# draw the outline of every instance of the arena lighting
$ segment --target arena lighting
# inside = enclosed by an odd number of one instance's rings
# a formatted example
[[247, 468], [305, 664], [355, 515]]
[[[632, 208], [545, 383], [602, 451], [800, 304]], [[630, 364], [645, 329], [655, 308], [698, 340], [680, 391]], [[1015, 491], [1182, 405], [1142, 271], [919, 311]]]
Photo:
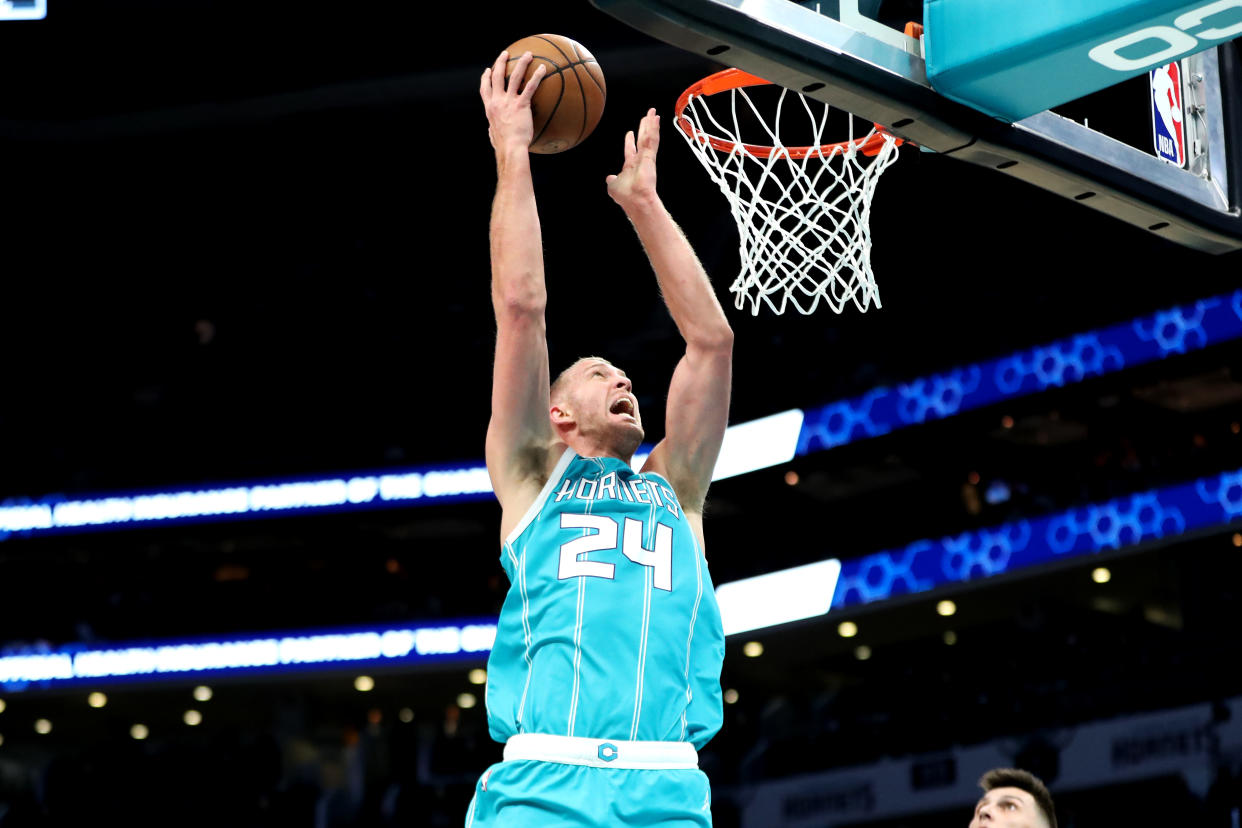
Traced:
[[802, 427], [804, 416], [802, 410], [793, 409], [733, 426], [726, 431], [717, 463], [711, 480], [715, 481], [788, 462], [794, 457]]
[[994, 480], [989, 483], [985, 492], [985, 501], [991, 505], [995, 505], [1006, 502], [1011, 498], [1011, 489], [1005, 481], [1001, 480]]
[[[32, 684], [43, 687], [127, 680], [133, 681], [196, 676], [207, 670], [218, 674], [251, 673], [285, 673], [329, 668], [352, 669], [366, 665], [393, 665], [474, 660], [491, 649], [496, 633], [494, 618], [485, 621], [410, 628], [388, 627], [377, 629], [243, 637], [230, 640], [125, 644], [112, 647], [68, 646], [57, 652], [0, 655], [0, 684], [8, 691], [20, 691]], [[194, 696], [202, 702], [211, 697], [197, 688]]]
[[871, 603], [904, 594], [921, 593], [943, 585], [971, 581], [1064, 559], [1119, 549], [1195, 531], [1227, 528], [1242, 521], [1242, 468], [1159, 489], [1145, 491], [1036, 518], [1026, 519], [945, 537], [918, 540], [901, 547], [842, 562], [832, 607], [836, 609]]
[[[1242, 523], [1242, 467], [1157, 490], [1141, 492], [1040, 517], [934, 539], [917, 540], [905, 546], [843, 561], [833, 559], [720, 585], [716, 589], [725, 631], [738, 632], [824, 614], [834, 608], [855, 606], [1086, 555], [1121, 549], [1185, 533], [1212, 530], [1230, 532]], [[35, 649], [0, 656], [0, 686], [7, 693], [22, 691], [32, 684], [42, 687], [197, 676], [207, 670], [217, 674], [286, 672], [475, 660], [492, 647], [496, 633], [495, 619], [465, 620], [433, 627], [390, 627], [343, 631], [242, 637], [233, 640], [128, 644], [105, 648], [71, 645], [54, 652]]]
[[723, 584], [716, 587], [716, 594], [726, 635], [762, 628], [823, 615], [830, 609], [831, 600], [841, 568], [840, 561], [833, 559]]
[[[793, 457], [827, 449], [1008, 400], [1081, 381], [1242, 337], [1242, 294], [1241, 290], [1164, 310], [997, 358], [895, 385], [877, 387], [860, 396], [805, 410], [793, 409], [730, 427], [726, 433], [713, 481], [788, 462]], [[491, 499], [490, 480], [481, 461], [464, 464], [223, 486], [72, 498], [56, 495], [0, 501], [0, 541], [12, 534], [31, 536], [60, 532], [85, 532], [128, 527], [280, 516], [334, 511], [418, 506], [447, 502]], [[651, 447], [643, 446], [632, 460], [639, 468]], [[999, 488], [988, 496], [1004, 499]]]
[[[68, 499], [49, 495], [34, 503], [9, 499], [0, 504], [0, 541], [12, 534], [35, 535], [59, 532], [82, 532], [126, 527], [404, 506], [491, 498], [492, 488], [485, 466], [481, 465], [414, 470], [397, 473], [368, 474], [210, 488]], [[713, 479], [722, 479], [789, 461], [795, 453], [803, 412], [794, 409], [728, 428]], [[639, 468], [650, 451], [644, 447], [632, 460]]]
[[1088, 331], [1008, 355], [888, 387], [880, 386], [862, 395], [806, 410], [797, 450], [799, 455], [823, 450], [968, 411], [1123, 370], [1242, 337], [1242, 290], [1162, 310], [1094, 331]]
[[484, 466], [430, 469], [397, 473], [369, 474], [208, 488], [161, 491], [129, 495], [122, 494], [74, 499], [51, 495], [34, 502], [7, 500], [0, 504], [0, 540], [14, 533], [33, 535], [70, 531], [82, 532], [111, 528], [249, 518], [411, 505], [491, 498], [491, 485]]
[[0, 0], [0, 21], [23, 20], [40, 20], [47, 17], [47, 0]]

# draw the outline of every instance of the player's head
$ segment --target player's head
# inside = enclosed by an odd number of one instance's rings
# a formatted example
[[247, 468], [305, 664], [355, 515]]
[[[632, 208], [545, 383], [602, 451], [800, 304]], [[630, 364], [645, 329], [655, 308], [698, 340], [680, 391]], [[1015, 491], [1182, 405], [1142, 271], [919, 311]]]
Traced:
[[1054, 805], [1049, 791], [1041, 780], [1027, 771], [1009, 768], [999, 768], [987, 771], [978, 782], [984, 793], [976, 805], [969, 828], [1057, 828]]
[[644, 435], [637, 400], [632, 393], [630, 381], [625, 373], [601, 357], [583, 357], [560, 374], [552, 384], [550, 395], [550, 418], [561, 439], [581, 453], [610, 452], [627, 460], [641, 443]]

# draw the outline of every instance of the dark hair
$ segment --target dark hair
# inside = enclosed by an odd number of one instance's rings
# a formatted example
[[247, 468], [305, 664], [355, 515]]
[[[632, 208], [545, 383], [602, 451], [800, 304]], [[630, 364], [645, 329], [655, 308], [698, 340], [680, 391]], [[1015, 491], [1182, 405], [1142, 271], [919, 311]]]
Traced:
[[1057, 828], [1054, 803], [1046, 786], [1038, 777], [1025, 770], [1010, 768], [996, 768], [986, 772], [979, 780], [980, 787], [986, 792], [1003, 787], [1017, 788], [1030, 794], [1045, 817], [1051, 828]]

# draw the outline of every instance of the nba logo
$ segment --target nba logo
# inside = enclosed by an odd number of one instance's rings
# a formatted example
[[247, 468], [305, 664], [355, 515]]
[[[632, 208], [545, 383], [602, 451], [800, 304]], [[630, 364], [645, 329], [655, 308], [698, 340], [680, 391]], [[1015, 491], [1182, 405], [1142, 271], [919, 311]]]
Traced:
[[1150, 79], [1154, 149], [1158, 158], [1180, 167], [1185, 167], [1185, 130], [1183, 120], [1183, 92], [1181, 66], [1175, 62], [1149, 71]]

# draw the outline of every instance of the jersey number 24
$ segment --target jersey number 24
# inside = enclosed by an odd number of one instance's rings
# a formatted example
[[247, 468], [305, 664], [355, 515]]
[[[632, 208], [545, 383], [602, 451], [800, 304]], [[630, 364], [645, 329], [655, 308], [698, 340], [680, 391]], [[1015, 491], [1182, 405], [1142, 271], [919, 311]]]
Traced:
[[615, 518], [604, 515], [561, 513], [560, 518], [561, 528], [594, 530], [594, 534], [588, 534], [562, 544], [560, 548], [558, 578], [563, 580], [579, 576], [615, 579], [615, 566], [610, 562], [585, 560], [586, 553], [620, 549], [621, 553], [633, 563], [653, 569], [653, 587], [670, 592], [672, 588], [672, 528], [665, 524], [656, 522], [653, 549], [643, 547], [644, 527], [643, 521], [626, 517], [619, 547], [618, 542], [619, 527]]

